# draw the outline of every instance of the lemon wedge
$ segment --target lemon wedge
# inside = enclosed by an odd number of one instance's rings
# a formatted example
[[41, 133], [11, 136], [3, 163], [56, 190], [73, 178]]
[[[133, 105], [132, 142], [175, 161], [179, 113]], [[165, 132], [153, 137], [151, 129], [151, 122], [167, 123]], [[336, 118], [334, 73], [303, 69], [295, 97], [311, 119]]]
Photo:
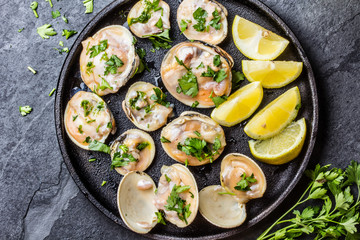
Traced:
[[300, 153], [304, 143], [306, 136], [306, 123], [304, 118], [292, 123], [283, 130], [277, 135], [269, 139], [265, 140], [250, 140], [249, 143], [250, 150], [253, 156], [257, 159], [261, 161], [269, 164], [278, 165], [286, 163], [296, 158]]
[[284, 86], [295, 80], [302, 72], [303, 64], [302, 62], [286, 61], [262, 61], [242, 60], [242, 69], [244, 74], [248, 80], [248, 81], [253, 82], [257, 81], [261, 82], [264, 88], [279, 88]]
[[245, 133], [251, 138], [264, 140], [265, 139], [270, 138], [278, 134], [289, 124], [294, 120], [297, 115], [299, 109], [301, 105], [301, 100], [300, 93], [298, 87], [295, 87], [290, 89], [271, 102], [266, 107], [261, 110], [248, 122], [244, 128]]
[[272, 60], [279, 56], [285, 49], [289, 43], [289, 41], [270, 31], [254, 23], [236, 15], [232, 27], [232, 31], [233, 39], [235, 44], [242, 54], [251, 59], [258, 60]]
[[249, 117], [253, 114], [260, 104], [262, 100], [263, 96], [263, 90], [260, 82], [253, 82], [237, 90], [236, 92], [229, 96], [228, 100], [221, 104], [219, 107], [214, 109], [211, 114], [212, 119], [217, 122], [221, 125], [229, 127], [237, 124]]

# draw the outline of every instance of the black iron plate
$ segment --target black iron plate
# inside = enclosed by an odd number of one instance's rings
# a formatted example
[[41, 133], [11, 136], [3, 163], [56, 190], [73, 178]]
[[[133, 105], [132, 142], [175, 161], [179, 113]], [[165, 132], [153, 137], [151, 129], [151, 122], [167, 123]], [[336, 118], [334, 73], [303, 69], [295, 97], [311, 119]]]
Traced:
[[[241, 226], [234, 229], [222, 229], [209, 224], [199, 213], [195, 220], [189, 227], [181, 229], [170, 224], [166, 226], [158, 225], [146, 236], [153, 238], [172, 239], [176, 238], [203, 239], [217, 239], [235, 235], [257, 223], [272, 212], [286, 197], [296, 184], [304, 171], [309, 160], [314, 145], [318, 121], [318, 108], [316, 88], [313, 73], [309, 62], [300, 44], [295, 36], [282, 20], [264, 4], [257, 0], [244, 0], [240, 1], [229, 0], [220, 2], [228, 9], [229, 34], [223, 43], [219, 45], [234, 58], [235, 64], [233, 69], [241, 71], [241, 60], [246, 58], [238, 51], [233, 42], [231, 32], [231, 27], [234, 17], [238, 15], [256, 23], [288, 39], [290, 44], [277, 60], [288, 60], [301, 61], [305, 64], [303, 71], [298, 79], [284, 88], [271, 90], [264, 90], [264, 99], [259, 109], [293, 86], [298, 86], [300, 90], [302, 99], [302, 107], [297, 118], [306, 117], [308, 130], [305, 145], [299, 157], [290, 163], [280, 166], [272, 166], [258, 162], [266, 175], [268, 187], [263, 198], [250, 201], [247, 205], [247, 221]], [[108, 217], [121, 226], [126, 227], [119, 215], [116, 203], [116, 195], [121, 176], [114, 171], [110, 170], [110, 157], [102, 153], [85, 151], [72, 143], [64, 131], [63, 116], [66, 105], [76, 89], [81, 88], [86, 90], [80, 76], [79, 67], [79, 57], [82, 49], [81, 42], [105, 26], [116, 24], [125, 25], [126, 20], [122, 15], [133, 6], [136, 1], [117, 0], [107, 6], [86, 25], [84, 29], [79, 35], [66, 59], [61, 71], [58, 83], [55, 105], [55, 114], [56, 130], [60, 148], [65, 162], [73, 178], [86, 197], [101, 211]], [[153, 53], [151, 43], [145, 39], [139, 39], [137, 46], [145, 48], [147, 52], [146, 59], [152, 71], [136, 75], [116, 94], [108, 95], [104, 97], [115, 117], [118, 131], [109, 141], [113, 140], [126, 130], [135, 127], [126, 117], [122, 110], [121, 105], [129, 86], [138, 80], [150, 82], [160, 87], [166, 92], [162, 84], [159, 71], [161, 62], [167, 50], [160, 50]], [[221, 160], [227, 154], [233, 152], [239, 152], [252, 157], [247, 143], [248, 139], [243, 130], [245, 122], [234, 127], [224, 129], [228, 145], [220, 157], [214, 163], [199, 167], [189, 167], [197, 181], [199, 189], [209, 185], [219, 184], [219, 175]], [[150, 133], [156, 143], [157, 150], [154, 163], [145, 171], [158, 183], [161, 166], [176, 163], [167, 156], [160, 145], [159, 137], [161, 129]], [[187, 39], [181, 34], [176, 22], [176, 10], [181, 2], [173, 0], [168, 0], [171, 10], [171, 37], [174, 45]], [[194, 110], [175, 100], [169, 93], [168, 100], [175, 104], [175, 116], [186, 110]], [[212, 109], [195, 109], [209, 116]], [[97, 158], [96, 162], [87, 162], [92, 157]], [[108, 181], [106, 185], [101, 187], [102, 180]], [[248, 84], [246, 80], [241, 85]]]

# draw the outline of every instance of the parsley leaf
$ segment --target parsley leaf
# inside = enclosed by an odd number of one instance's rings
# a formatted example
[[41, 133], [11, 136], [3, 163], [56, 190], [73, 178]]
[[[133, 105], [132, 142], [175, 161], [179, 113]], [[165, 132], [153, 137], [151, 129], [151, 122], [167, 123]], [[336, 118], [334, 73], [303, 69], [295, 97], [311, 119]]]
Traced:
[[171, 143], [171, 141], [166, 138], [163, 136], [162, 136], [160, 140], [162, 143]]
[[36, 11], [38, 6], [38, 2], [35, 1], [31, 3], [30, 8], [32, 9], [35, 16], [37, 19], [39, 17], [37, 11]]
[[198, 100], [197, 102], [196, 100], [191, 106], [192, 108], [196, 108], [199, 104]]
[[139, 144], [135, 147], [140, 151], [141, 151], [147, 147], [148, 145], [149, 147], [149, 143], [147, 142], [143, 142]]
[[52, 0], [46, 0], [44, 1], [49, 2], [51, 9], [53, 6]]
[[88, 13], [92, 13], [93, 11], [93, 0], [84, 0], [83, 3], [83, 4], [86, 8], [85, 14], [86, 12], [86, 14]]
[[196, 31], [203, 32], [206, 28], [205, 24], [207, 15], [207, 12], [203, 9], [200, 7], [199, 7], [194, 11], [193, 15], [194, 19], [198, 21], [197, 22], [193, 27]]
[[255, 178], [253, 172], [250, 177], [247, 177], [245, 172], [241, 176], [242, 179], [238, 182], [234, 188], [237, 190], [242, 191], [248, 191], [252, 189], [250, 189], [250, 185], [251, 183], [255, 183], [258, 181]]
[[71, 37], [73, 35], [77, 33], [77, 31], [73, 30], [69, 30], [63, 29], [62, 36], [65, 36], [66, 38], [67, 39]]
[[215, 67], [216, 65], [216, 67], [220, 66], [221, 62], [220, 55], [215, 55], [213, 59], [213, 63]]
[[162, 30], [163, 30], [163, 25], [162, 18], [159, 18], [158, 22], [155, 24], [155, 26]]
[[52, 18], [55, 19], [58, 17], [62, 16], [61, 15], [59, 11], [60, 10], [55, 10], [57, 11], [51, 11], [52, 14]]
[[48, 36], [53, 36], [57, 34], [57, 33], [51, 26], [53, 25], [49, 24], [45, 24], [37, 28], [37, 32], [43, 39], [47, 39], [50, 37]]
[[118, 68], [123, 66], [124, 64], [122, 60], [115, 55], [112, 55], [108, 61], [104, 63], [106, 64], [104, 75], [106, 75], [105, 76], [109, 74], [109, 73], [113, 74], [113, 75], [118, 73], [117, 70]]
[[159, 48], [167, 49], [171, 48], [171, 45], [169, 43], [173, 42], [172, 41], [170, 38], [169, 33], [170, 30], [169, 29], [165, 29], [164, 31], [158, 34], [150, 35], [146, 35], [142, 37], [147, 37], [152, 43], [153, 48], [154, 48], [157, 50], [161, 49]]
[[187, 71], [191, 71], [191, 68], [187, 67], [182, 60], [179, 60], [179, 59], [176, 55], [175, 58], [178, 64], [184, 67]]
[[224, 80], [227, 76], [226, 71], [224, 69], [220, 69], [220, 70], [216, 72], [208, 66], [207, 67], [207, 72], [204, 72], [200, 75], [203, 77], [213, 77], [213, 80], [219, 83]]
[[181, 35], [188, 27], [188, 23], [184, 20], [182, 19], [180, 23], [180, 25]]
[[245, 78], [244, 74], [243, 74], [239, 71], [232, 70], [232, 90], [233, 92], [240, 88], [241, 80], [242, 82]]
[[66, 23], [68, 23], [68, 20], [65, 16], [64, 14], [62, 17], [62, 20]]
[[178, 186], [175, 184], [172, 189], [170, 195], [169, 195], [167, 200], [167, 204], [164, 206], [166, 210], [171, 211], [176, 211], [179, 218], [179, 219], [183, 221], [188, 225], [187, 218], [191, 215], [191, 211], [189, 210], [190, 206], [190, 204], [186, 204], [186, 201], [182, 199], [179, 195], [181, 193], [190, 189], [190, 186], [184, 185], [186, 186]]
[[162, 223], [160, 224], [166, 225], [166, 223], [163, 216], [163, 212], [161, 211], [157, 211], [159, 212], [155, 212], [157, 219], [157, 223]]
[[[102, 77], [101, 76], [102, 81], [99, 87], [100, 90], [104, 91], [106, 89], [111, 89], [111, 90], [113, 89], [107, 81]], [[100, 75], [99, 76], [100, 78]]]
[[125, 145], [120, 145], [119, 147], [120, 151], [115, 153], [112, 159], [111, 168], [112, 169], [116, 168], [117, 167], [121, 167], [129, 165], [130, 162], [136, 162], [137, 160], [132, 154], [128, 152], [129, 150], [127, 146]]
[[100, 41], [100, 44], [99, 45], [95, 45], [90, 48], [89, 50], [90, 54], [90, 58], [93, 58], [102, 52], [104, 52], [107, 48], [108, 46], [107, 39]]
[[93, 70], [91, 69], [95, 68], [95, 64], [94, 66], [93, 62], [88, 62], [86, 66], [86, 72], [89, 76], [92, 72], [93, 74]]
[[136, 74], [138, 74], [142, 72], [146, 69], [149, 73], [150, 71], [150, 69], [149, 69], [145, 60], [146, 53], [145, 49], [141, 48], [137, 48], [136, 51], [140, 59], [140, 63], [138, 68], [136, 70]]
[[19, 111], [22, 116], [26, 116], [28, 114], [32, 111], [32, 108], [29, 106], [19, 106]]
[[188, 71], [188, 72], [179, 79], [178, 78], [179, 88], [182, 90], [180, 91], [186, 95], [193, 97], [197, 96], [199, 90], [196, 76], [190, 71]]
[[215, 154], [219, 154], [217, 150], [220, 149], [216, 147], [217, 149], [214, 148], [214, 144], [211, 144], [202, 139], [196, 138], [186, 138], [183, 144], [179, 142], [177, 146], [177, 149], [184, 152], [186, 155], [190, 155], [196, 158], [200, 161], [202, 161], [209, 158], [211, 163]]
[[217, 9], [214, 10], [212, 14], [213, 18], [209, 23], [209, 25], [216, 29], [216, 30], [220, 30], [221, 27], [221, 23], [219, 23], [221, 19], [221, 15], [220, 17], [218, 10], [217, 12]]
[[170, 102], [167, 102], [166, 99], [167, 95], [160, 90], [159, 88], [153, 88], [155, 94], [152, 94], [150, 98], [150, 99], [155, 101], [157, 103], [162, 105], [166, 107], [169, 107], [170, 106]]
[[197, 68], [196, 66], [196, 69], [203, 68], [205, 67], [202, 61]]
[[226, 95], [220, 96], [218, 96], [212, 97], [213, 91], [212, 91], [209, 97], [214, 103], [216, 108], [219, 107], [222, 103], [226, 101], [228, 97]]

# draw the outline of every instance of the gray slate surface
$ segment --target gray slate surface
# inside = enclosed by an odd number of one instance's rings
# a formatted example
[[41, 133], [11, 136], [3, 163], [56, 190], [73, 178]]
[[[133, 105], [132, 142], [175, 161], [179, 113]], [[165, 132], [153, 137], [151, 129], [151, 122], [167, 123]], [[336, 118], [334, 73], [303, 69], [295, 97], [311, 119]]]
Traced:
[[[55, 98], [47, 95], [56, 85], [59, 73], [66, 54], [61, 55], [53, 49], [63, 39], [65, 46], [70, 47], [75, 38], [66, 39], [60, 35], [63, 28], [81, 31], [84, 25], [112, 0], [95, 0], [94, 13], [87, 15], [81, 1], [54, 1], [54, 10], [58, 9], [69, 18], [69, 24], [65, 24], [60, 18], [52, 20], [50, 6], [44, 1], [39, 1], [39, 19], [35, 18], [29, 6], [31, 1], [17, 0], [8, 1], [0, 0], [0, 14], [2, 21], [0, 28], [0, 54], [2, 59], [0, 65], [0, 127], [1, 131], [0, 140], [0, 239], [141, 239], [138, 235], [120, 227], [108, 219], [91, 204], [77, 188], [64, 165], [58, 146], [55, 134], [53, 108]], [[310, 163], [310, 167], [319, 162], [323, 164], [331, 163], [335, 166], [345, 167], [351, 159], [360, 160], [360, 126], [358, 122], [360, 118], [359, 102], [360, 96], [360, 58], [360, 5], [358, 0], [342, 1], [310, 1], [262, 0], [284, 20], [298, 37], [313, 66], [316, 78], [320, 103], [320, 118], [318, 138]], [[254, 239], [294, 201], [304, 186], [300, 183], [284, 203], [269, 217], [242, 235], [242, 239]], [[36, 32], [36, 28], [46, 23], [53, 24], [59, 34], [46, 40], [41, 39]], [[19, 105], [29, 105], [33, 107], [33, 112], [25, 117], [20, 116], [18, 109]], [[31, 66], [39, 71], [35, 76], [25, 68]], [[25, 27], [23, 31], [18, 34], [18, 29]]]

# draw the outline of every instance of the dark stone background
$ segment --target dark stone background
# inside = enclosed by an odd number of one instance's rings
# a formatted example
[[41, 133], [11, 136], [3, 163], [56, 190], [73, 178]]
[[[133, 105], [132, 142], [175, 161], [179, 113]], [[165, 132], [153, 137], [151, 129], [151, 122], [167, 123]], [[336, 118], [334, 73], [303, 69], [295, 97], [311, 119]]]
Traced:
[[[1, 57], [0, 70], [0, 157], [0, 239], [139, 239], [139, 236], [115, 224], [94, 207], [77, 188], [64, 165], [57, 143], [54, 125], [54, 96], [49, 97], [48, 93], [56, 86], [59, 73], [66, 54], [61, 55], [53, 49], [58, 47], [59, 40], [63, 40], [66, 47], [70, 47], [76, 37], [66, 40], [60, 35], [63, 28], [81, 31], [84, 25], [112, 0], [95, 0], [93, 14], [84, 14], [85, 9], [80, 0], [52, 0], [55, 8], [51, 9], [46, 1], [39, 0], [39, 19], [35, 18], [29, 6], [31, 1], [19, 0], [0, 0], [0, 14], [2, 22], [0, 26], [0, 53]], [[297, 36], [312, 64], [316, 79], [320, 105], [320, 120], [317, 141], [309, 166], [313, 167], [317, 163], [326, 164], [330, 163], [338, 167], [345, 167], [352, 159], [360, 161], [360, 113], [359, 109], [360, 91], [360, 15], [360, 4], [358, 0], [341, 1], [331, 0], [306, 1], [262, 0], [284, 20]], [[254, 239], [292, 204], [294, 203], [306, 184], [306, 179], [302, 179], [295, 189], [278, 209], [266, 219], [246, 232], [235, 238]], [[53, 24], [59, 34], [45, 41], [36, 33], [36, 28], [46, 23]], [[51, 19], [51, 10], [57, 9], [68, 17], [70, 24], [66, 24], [60, 19]], [[18, 108], [21, 104], [33, 106], [33, 112], [25, 117], [20, 116]], [[34, 76], [26, 67], [31, 66], [39, 72]], [[18, 29], [25, 27], [23, 31], [18, 34]]]

